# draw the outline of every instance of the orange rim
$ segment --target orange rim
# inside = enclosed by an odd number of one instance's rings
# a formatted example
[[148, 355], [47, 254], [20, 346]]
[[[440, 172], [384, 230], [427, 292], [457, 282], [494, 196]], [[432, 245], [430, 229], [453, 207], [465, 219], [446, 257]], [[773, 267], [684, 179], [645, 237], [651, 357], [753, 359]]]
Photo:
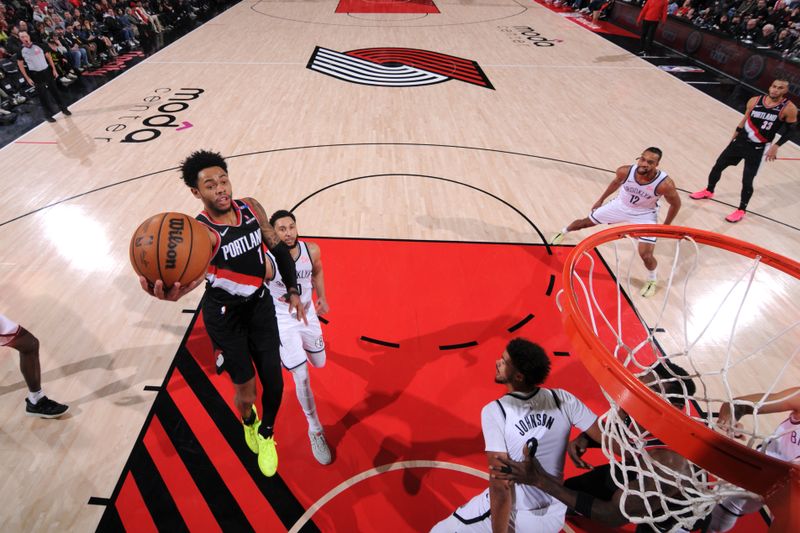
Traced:
[[[795, 513], [792, 517], [783, 516], [783, 525], [777, 524], [779, 531], [800, 531], [800, 513], [794, 512], [782, 502], [792, 501], [788, 494], [800, 492], [800, 466], [776, 459], [741, 444], [688, 417], [678, 409], [673, 408], [637, 379], [601, 342], [583, 316], [576, 300], [573, 282], [573, 272], [577, 262], [585, 252], [605, 243], [625, 237], [651, 236], [674, 239], [690, 237], [698, 243], [709, 245], [751, 258], [760, 257], [762, 262], [800, 280], [800, 263], [758, 246], [711, 232], [686, 227], [655, 225], [633, 225], [616, 227], [599, 232], [580, 242], [567, 257], [562, 276], [565, 297], [563, 319], [566, 331], [574, 343], [582, 362], [598, 382], [620, 406], [672, 449], [696, 464], [729, 482], [765, 497], [777, 516]], [[785, 529], [787, 523], [793, 524], [792, 528]]]

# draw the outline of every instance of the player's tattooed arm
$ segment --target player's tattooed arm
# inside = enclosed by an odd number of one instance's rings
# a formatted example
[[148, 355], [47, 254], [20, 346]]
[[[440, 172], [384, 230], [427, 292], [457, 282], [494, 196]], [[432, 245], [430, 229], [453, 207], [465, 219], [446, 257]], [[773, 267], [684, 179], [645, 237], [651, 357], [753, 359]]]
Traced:
[[250, 206], [257, 218], [262, 232], [262, 237], [263, 241], [270, 250], [274, 249], [281, 241], [279, 237], [272, 226], [269, 222], [269, 218], [260, 202], [253, 198], [245, 198], [244, 201]]

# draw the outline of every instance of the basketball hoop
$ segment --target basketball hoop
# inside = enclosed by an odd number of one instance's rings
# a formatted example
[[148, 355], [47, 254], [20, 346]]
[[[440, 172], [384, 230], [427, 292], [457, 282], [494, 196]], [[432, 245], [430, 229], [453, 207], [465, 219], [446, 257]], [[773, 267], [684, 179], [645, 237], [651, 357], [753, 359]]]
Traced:
[[[679, 482], [683, 485], [693, 482], [687, 501], [699, 518], [720, 500], [743, 489], [762, 496], [775, 516], [770, 532], [800, 532], [800, 464], [779, 460], [754, 449], [766, 439], [757, 419], [745, 445], [728, 436], [730, 429], [717, 426], [712, 411], [725, 403], [733, 404], [735, 380], [746, 366], [775, 355], [769, 350], [776, 349], [783, 360], [766, 388], [771, 392], [787, 376], [795, 377], [800, 364], [800, 346], [796, 343], [800, 319], [780, 328], [754, 351], [738, 349], [736, 332], [747, 312], [742, 312], [746, 302], [756, 300], [763, 285], [761, 276], [780, 276], [792, 281], [800, 278], [800, 264], [761, 247], [707, 231], [683, 227], [653, 225], [620, 226], [599, 232], [580, 242], [568, 256], [563, 271], [561, 301], [565, 327], [584, 365], [600, 384], [613, 409], [600, 420], [604, 433], [604, 452], [611, 462], [615, 460], [605, 441], [606, 437], [627, 446], [626, 453], [644, 453], [635, 444], [643, 435], [631, 433], [621, 421], [620, 409], [672, 450], [690, 461], [698, 470]], [[647, 302], [648, 309], [655, 309], [655, 320], [648, 323], [639, 310], [634, 310], [641, 326], [623, 331], [623, 311], [632, 294], [631, 273], [638, 262], [635, 239], [645, 236], [671, 240], [675, 250], [670, 274], [661, 292], [662, 303]], [[687, 375], [699, 385], [695, 394], [682, 393], [687, 407], [680, 409], [669, 403], [672, 395], [660, 394], [638, 379], [664, 361], [687, 365]], [[729, 287], [722, 282], [721, 301], [709, 318], [699, 311], [710, 309], [694, 276], [704, 271], [700, 266], [701, 251], [711, 258], [712, 268], [726, 265], [728, 260], [744, 266]], [[655, 336], [663, 319], [671, 317], [684, 330], [675, 350], [665, 350]], [[730, 315], [729, 338], [711, 343], [711, 348], [701, 348], [703, 336], [718, 326], [726, 314]], [[603, 267], [595, 268], [600, 245], [613, 250], [614, 260], [608, 260], [612, 279]], [[632, 245], [626, 270], [620, 267], [620, 244], [628, 241]], [[628, 517], [635, 522], [657, 523], [660, 517]], [[689, 524], [691, 517], [674, 516], [682, 525]], [[708, 365], [715, 355], [720, 361], [718, 369]], [[775, 348], [788, 343], [794, 344], [794, 351]], [[660, 253], [669, 247], [667, 242], [656, 247]], [[682, 261], [688, 247], [691, 261]], [[685, 475], [673, 472], [669, 477], [680, 478]], [[750, 394], [759, 386], [749, 383]], [[733, 307], [740, 294], [739, 309]], [[616, 293], [607, 289], [613, 283]], [[669, 304], [680, 299], [680, 306]], [[755, 404], [754, 419], [760, 405]]]

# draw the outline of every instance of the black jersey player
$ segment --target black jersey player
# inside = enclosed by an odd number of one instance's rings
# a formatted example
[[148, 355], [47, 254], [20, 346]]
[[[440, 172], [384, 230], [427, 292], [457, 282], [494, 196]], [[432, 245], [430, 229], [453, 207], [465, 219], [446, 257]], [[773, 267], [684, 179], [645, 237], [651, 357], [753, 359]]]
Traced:
[[[203, 319], [212, 343], [221, 350], [224, 358], [223, 368], [228, 372], [235, 386], [235, 405], [241, 414], [247, 446], [257, 455], [259, 468], [267, 476], [273, 476], [277, 469], [278, 461], [273, 428], [283, 392], [283, 382], [279, 352], [280, 341], [272, 298], [265, 288], [266, 264], [265, 249], [271, 250], [287, 289], [286, 299], [299, 320], [305, 320], [305, 314], [296, 285], [296, 270], [288, 248], [274, 231], [262, 206], [253, 198], [234, 200], [226, 162], [220, 154], [207, 151], [196, 151], [181, 164], [182, 178], [195, 197], [203, 203], [204, 209], [197, 219], [208, 227], [209, 235], [214, 245], [211, 263], [205, 275], [206, 291], [202, 301]], [[175, 301], [199, 285], [202, 278], [184, 287], [177, 283], [166, 291], [161, 280], [150, 287], [144, 277], [139, 277], [143, 289], [157, 298]], [[262, 417], [260, 420], [254, 404], [256, 398], [256, 373], [262, 384]]]
[[[772, 161], [776, 159], [778, 147], [790, 140], [797, 125], [797, 107], [785, 97], [790, 87], [787, 80], [776, 79], [771, 85], [767, 95], [750, 98], [744, 116], [740, 122], [730, 143], [720, 155], [709, 174], [707, 187], [690, 195], [691, 200], [709, 199], [713, 197], [716, 185], [720, 178], [723, 170], [744, 160], [744, 165], [740, 203], [737, 209], [725, 218], [729, 222], [739, 222], [745, 215], [748, 203], [753, 193], [753, 182], [763, 160]], [[781, 137], [773, 144], [771, 144], [777, 133]]]

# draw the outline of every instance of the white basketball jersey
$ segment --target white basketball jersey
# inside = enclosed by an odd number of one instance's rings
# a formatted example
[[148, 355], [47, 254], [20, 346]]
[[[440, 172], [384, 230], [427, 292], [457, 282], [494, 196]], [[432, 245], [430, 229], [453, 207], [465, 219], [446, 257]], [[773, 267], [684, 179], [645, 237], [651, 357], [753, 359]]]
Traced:
[[[300, 293], [300, 300], [307, 309], [312, 299], [312, 260], [306, 243], [298, 240], [297, 245], [300, 251], [300, 254], [295, 261], [295, 265], [297, 276], [298, 289]], [[268, 256], [272, 263], [274, 276], [267, 284], [269, 290], [273, 298], [277, 313], [283, 312], [288, 314], [288, 303], [282, 299], [287, 291], [277, 267], [274, 256], [270, 252]]]
[[657, 210], [659, 206], [659, 200], [662, 196], [656, 194], [656, 189], [669, 175], [664, 171], [658, 170], [656, 176], [649, 182], [645, 184], [641, 184], [636, 181], [636, 165], [632, 165], [625, 181], [622, 185], [617, 199], [626, 209], [643, 210]]
[[794, 421], [790, 415], [787, 419], [780, 424], [771, 437], [767, 440], [766, 449], [766, 453], [773, 457], [792, 462], [800, 461], [800, 420]]
[[[530, 394], [510, 393], [485, 406], [482, 412], [482, 424], [487, 452], [506, 452], [512, 460], [523, 461], [523, 448], [533, 438], [537, 439], [536, 457], [547, 472], [562, 480], [566, 449], [572, 427], [576, 426], [582, 431], [588, 429], [598, 417], [579, 400], [566, 390], [541, 388]], [[552, 505], [566, 507], [560, 502], [537, 488], [527, 485], [515, 484], [515, 509], [520, 510], [534, 510], [546, 508]]]

